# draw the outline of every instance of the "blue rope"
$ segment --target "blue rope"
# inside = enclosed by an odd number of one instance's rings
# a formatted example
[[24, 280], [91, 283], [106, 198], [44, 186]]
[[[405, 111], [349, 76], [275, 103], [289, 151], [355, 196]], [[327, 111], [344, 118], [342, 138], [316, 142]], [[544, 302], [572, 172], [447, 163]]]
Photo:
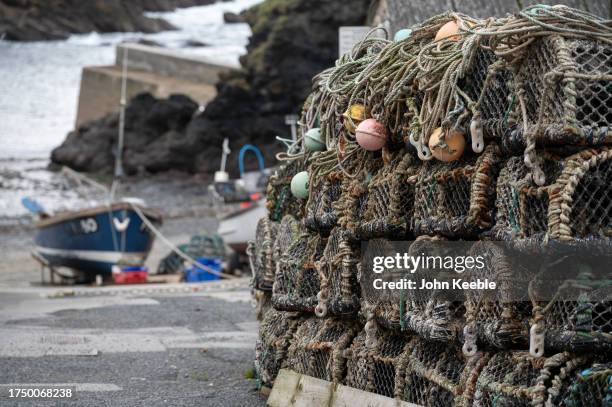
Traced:
[[258, 161], [260, 171], [263, 171], [265, 169], [263, 156], [260, 150], [255, 146], [250, 144], [246, 144], [240, 149], [239, 156], [239, 165], [240, 177], [242, 178], [244, 171], [244, 157], [247, 151], [251, 151], [255, 154]]

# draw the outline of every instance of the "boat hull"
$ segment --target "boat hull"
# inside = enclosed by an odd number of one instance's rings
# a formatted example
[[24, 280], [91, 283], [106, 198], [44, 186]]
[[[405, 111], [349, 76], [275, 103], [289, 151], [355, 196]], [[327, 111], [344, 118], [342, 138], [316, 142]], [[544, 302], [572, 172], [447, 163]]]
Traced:
[[[113, 264], [143, 265], [153, 245], [154, 236], [138, 215], [129, 204], [120, 203], [114, 205], [61, 214], [38, 222], [38, 232], [35, 239], [36, 252], [54, 267], [67, 267], [88, 274], [110, 275]], [[146, 217], [155, 224], [161, 223], [161, 216], [154, 212], [142, 209]]]

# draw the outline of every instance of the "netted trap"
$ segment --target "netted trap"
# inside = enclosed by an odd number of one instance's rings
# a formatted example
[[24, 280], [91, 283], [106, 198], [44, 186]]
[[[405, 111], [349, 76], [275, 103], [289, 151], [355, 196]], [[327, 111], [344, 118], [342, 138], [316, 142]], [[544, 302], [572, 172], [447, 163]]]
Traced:
[[415, 234], [438, 234], [451, 237], [470, 237], [491, 226], [493, 219], [493, 208], [496, 180], [500, 165], [499, 148], [491, 143], [480, 156], [468, 155], [460, 160], [451, 163], [433, 162], [427, 162], [422, 166], [418, 176], [415, 195], [417, 198], [414, 207], [414, 228]]
[[527, 176], [529, 170], [521, 157], [511, 157], [500, 172], [498, 183], [496, 200], [497, 214], [493, 235], [499, 240], [528, 240], [541, 241], [547, 238], [568, 242], [602, 240], [609, 240], [612, 235], [612, 185], [609, 181], [612, 175], [612, 148], [603, 148], [598, 150], [590, 149], [570, 156], [562, 160], [552, 157], [544, 157], [543, 168], [546, 178], [546, 186], [536, 186]]
[[283, 312], [270, 308], [265, 314], [260, 325], [259, 334], [259, 338], [256, 345], [255, 354], [255, 368], [258, 379], [262, 385], [271, 387], [280, 369], [283, 362], [286, 358], [290, 342], [299, 324], [303, 319], [298, 317], [294, 314]]
[[575, 373], [582, 367], [588, 366], [588, 358], [584, 356], [576, 356], [569, 353], [560, 353], [547, 358], [541, 357], [533, 357], [525, 352], [509, 352], [496, 353], [492, 356], [478, 378], [473, 405], [479, 407], [518, 406], [556, 406], [561, 404], [553, 403], [558, 394], [570, 384]]
[[259, 220], [256, 229], [255, 240], [249, 242], [247, 249], [252, 276], [252, 287], [259, 290], [269, 291], [272, 289], [276, 267], [273, 254], [273, 247], [276, 241], [276, 235], [280, 224], [271, 220], [266, 217]]
[[408, 345], [410, 337], [397, 332], [388, 331], [379, 327], [374, 322], [368, 322], [365, 327], [356, 337], [349, 348], [344, 353], [347, 359], [347, 371], [345, 384], [351, 387], [383, 395], [389, 397], [396, 397], [396, 377], [398, 365], [402, 355], [408, 351]]
[[320, 290], [320, 278], [315, 263], [321, 256], [326, 244], [326, 239], [317, 234], [310, 234], [303, 229], [287, 247], [277, 260], [277, 264], [272, 299], [273, 305], [277, 310], [313, 312], [318, 302], [317, 295]]
[[612, 121], [612, 94], [609, 89], [612, 78], [612, 45], [596, 38], [575, 38], [551, 35], [536, 40], [527, 50], [525, 59], [517, 75], [517, 92], [524, 90], [524, 101], [527, 117], [527, 129], [522, 129], [525, 134], [531, 134], [542, 144], [600, 145], [609, 142], [612, 135], [610, 128]]
[[462, 354], [461, 348], [453, 344], [447, 344], [427, 341], [420, 338], [414, 338], [407, 347], [407, 351], [402, 354], [397, 364], [396, 397], [409, 402], [424, 406], [470, 406], [473, 399], [476, 381], [480, 372], [488, 360], [488, 354], [478, 353], [468, 358]]
[[368, 185], [367, 196], [363, 213], [363, 217], [358, 227], [357, 238], [366, 239], [379, 237], [402, 238], [407, 237], [414, 207], [416, 174], [420, 164], [411, 154], [397, 153], [389, 161], [371, 180]]
[[358, 245], [347, 238], [341, 228], [337, 227], [331, 231], [321, 259], [315, 263], [320, 277], [320, 290], [318, 294], [318, 303], [315, 309], [316, 316], [323, 317], [329, 315], [355, 315], [359, 308], [360, 289], [357, 277], [360, 264]]
[[303, 161], [298, 159], [286, 163], [282, 165], [270, 176], [267, 187], [266, 193], [267, 197], [266, 206], [268, 210], [268, 217], [273, 221], [280, 221], [285, 215], [289, 214], [300, 217], [303, 212], [303, 206], [301, 202], [292, 195], [290, 186], [292, 177], [305, 169], [305, 165]]
[[[432, 289], [407, 290], [408, 293], [405, 298], [405, 310], [401, 315], [400, 325], [404, 329], [417, 334], [429, 340], [451, 342], [459, 339], [464, 325], [465, 317], [464, 297], [451, 294], [448, 290], [432, 288]], [[439, 237], [420, 236], [413, 242], [408, 250], [410, 256], [420, 256], [443, 257], [453, 254], [451, 247], [443, 244], [444, 239]], [[412, 276], [416, 279], [427, 276], [432, 271], [425, 267], [420, 266]]]
[[492, 291], [482, 290], [470, 290], [466, 292], [465, 306], [466, 310], [465, 317], [466, 325], [463, 330], [464, 352], [468, 355], [475, 353], [479, 348], [510, 349], [526, 349], [528, 342], [529, 319], [532, 313], [532, 306], [528, 296], [529, 274], [524, 265], [519, 261], [520, 255], [510, 253], [508, 248], [494, 242], [481, 241], [474, 244], [470, 250], [469, 256], [481, 259], [484, 265], [481, 269], [475, 268], [470, 271], [468, 278], [473, 280], [479, 278], [497, 282], [497, 289]]
[[578, 407], [587, 407], [612, 406], [612, 363], [607, 363], [603, 364], [599, 363], [595, 363], [590, 367], [581, 370], [572, 377], [570, 382], [560, 394], [550, 394], [548, 405], [555, 406]]
[[321, 379], [338, 383], [343, 380], [346, 369], [346, 362], [343, 352], [348, 347], [360, 328], [354, 321], [343, 319], [329, 318], [321, 319], [313, 317], [303, 321], [295, 333], [287, 353], [287, 358], [283, 366], [297, 372]]

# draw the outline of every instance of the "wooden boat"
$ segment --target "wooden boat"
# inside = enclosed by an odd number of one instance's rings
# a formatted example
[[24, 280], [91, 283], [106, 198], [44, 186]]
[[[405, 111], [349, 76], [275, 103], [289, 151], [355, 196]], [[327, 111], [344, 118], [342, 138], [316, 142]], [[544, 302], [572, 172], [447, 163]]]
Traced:
[[[48, 217], [42, 217], [36, 223], [38, 230], [35, 240], [35, 253], [44, 259], [50, 267], [67, 267], [93, 277], [98, 274], [109, 277], [113, 265], [138, 266], [143, 265], [152, 247], [154, 236], [134, 209], [131, 202], [117, 202], [107, 205], [61, 213]], [[140, 212], [155, 225], [161, 224], [162, 218], [158, 212], [138, 205]]]

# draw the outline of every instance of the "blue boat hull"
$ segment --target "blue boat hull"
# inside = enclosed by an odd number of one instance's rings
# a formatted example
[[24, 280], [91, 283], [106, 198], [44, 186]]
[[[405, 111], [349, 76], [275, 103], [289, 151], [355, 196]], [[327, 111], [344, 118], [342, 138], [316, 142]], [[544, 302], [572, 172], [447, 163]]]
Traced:
[[[110, 275], [113, 265], [119, 264], [136, 266], [144, 264], [153, 244], [154, 236], [134, 210], [127, 204], [120, 203], [107, 207], [103, 207], [62, 214], [39, 222], [38, 227], [38, 232], [35, 239], [37, 252], [53, 267], [67, 267], [88, 274], [94, 275], [98, 274]], [[149, 221], [155, 224], [161, 223], [161, 216], [151, 211], [142, 210]]]

